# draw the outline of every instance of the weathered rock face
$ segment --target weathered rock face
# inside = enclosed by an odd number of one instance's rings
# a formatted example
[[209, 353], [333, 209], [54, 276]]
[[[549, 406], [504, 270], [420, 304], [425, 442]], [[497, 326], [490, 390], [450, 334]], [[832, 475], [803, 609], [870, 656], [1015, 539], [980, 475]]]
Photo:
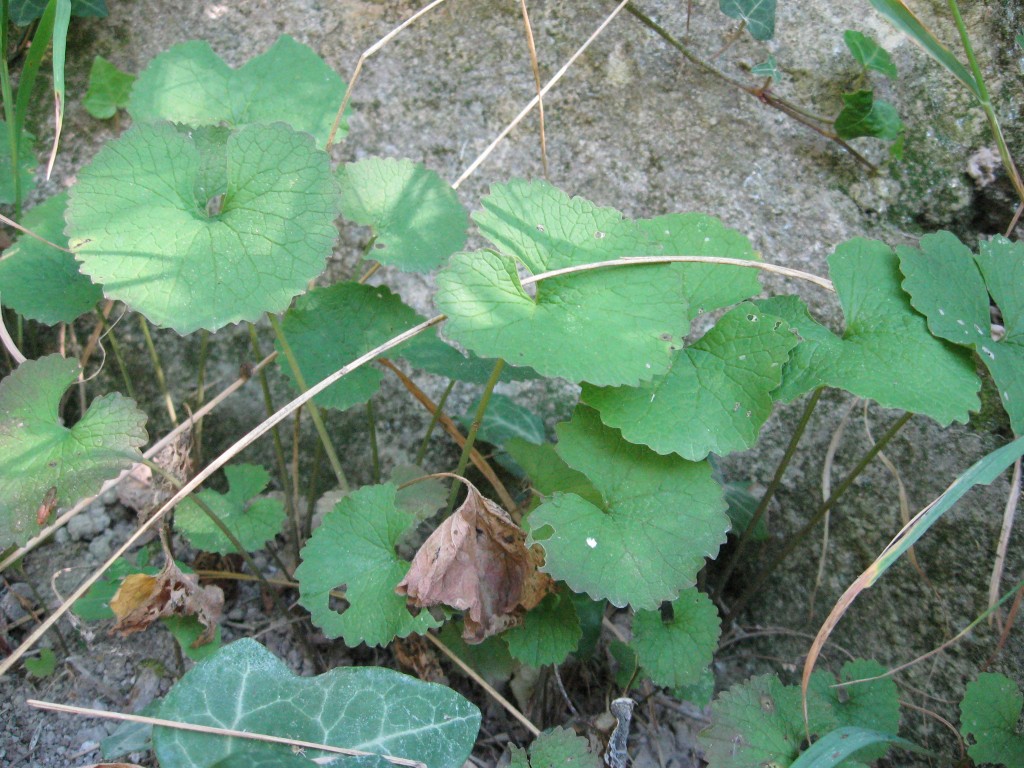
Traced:
[[[983, 116], [963, 89], [863, 3], [824, 3], [802, 0], [780, 3], [776, 39], [765, 45], [738, 34], [713, 3], [695, 3], [689, 36], [685, 38], [687, 2], [642, 2], [645, 11], [707, 58], [727, 46], [714, 62], [731, 76], [756, 84], [745, 70], [774, 54], [784, 75], [776, 91], [818, 113], [833, 114], [858, 75], [841, 39], [845, 28], [869, 33], [892, 53], [901, 75], [893, 84], [873, 77], [880, 93], [895, 104], [907, 125], [905, 159], [873, 176], [838, 146], [695, 67], [626, 12], [614, 21], [545, 100], [549, 179], [567, 191], [637, 217], [689, 210], [711, 213], [748, 236], [768, 261], [823, 274], [831, 247], [855, 235], [879, 237], [893, 244], [913, 242], [916, 228], [951, 227], [968, 242], [1005, 226], [1014, 210], [1001, 173], [978, 151], [993, 146]], [[354, 95], [350, 138], [334, 151], [339, 161], [375, 154], [413, 158], [453, 181], [533, 95], [534, 88], [518, 4], [448, 0], [367, 61]], [[111, 4], [110, 19], [75, 22], [69, 61], [69, 107], [63, 148], [50, 189], [65, 183], [119, 127], [92, 120], [80, 107], [90, 60], [99, 53], [131, 73], [172, 44], [199, 37], [235, 66], [266, 49], [283, 32], [312, 46], [347, 79], [359, 54], [417, 9], [413, 3], [304, 0], [172, 3], [140, 0]], [[857, 603], [834, 636], [838, 645], [889, 664], [905, 661], [937, 645], [981, 612], [1008, 484], [1002, 481], [973, 493], [923, 540], [916, 551], [927, 581], [904, 562]], [[834, 514], [828, 564], [809, 617], [819, 546], [808, 541], [778, 575], [744, 621], [814, 632], [828, 607], [900, 527], [895, 479], [880, 464], [866, 474]], [[914, 419], [888, 450], [909, 490], [912, 513], [928, 502], [960, 472], [1001, 442], [998, 416], [981, 426], [941, 430], [922, 416]], [[968, 24], [1012, 146], [1020, 146], [1020, 53], [1010, 43], [1021, 16], [1019, 2], [969, 8]], [[819, 496], [822, 456], [847, 398], [830, 394], [814, 419], [772, 515], [769, 553], [806, 519]], [[542, 77], [550, 76], [594, 29], [613, 4], [532, 0], [530, 7]], [[464, 204], [473, 208], [490, 183], [542, 174], [536, 119], [531, 115], [459, 190]], [[947, 657], [922, 666], [908, 678], [929, 695], [953, 701], [995, 645], [994, 631], [984, 625]], [[760, 448], [724, 462], [730, 478], [768, 481], [802, 405], [782, 407], [766, 428]], [[380, 436], [387, 456], [399, 461], [414, 451], [426, 420], [396, 385], [385, 391], [387, 411]], [[249, 428], [263, 411], [262, 398], [254, 387], [207, 425], [207, 456]], [[193, 385], [198, 338], [179, 340], [168, 331], [160, 348], [178, 398]], [[245, 331], [214, 336], [207, 382], [227, 383], [247, 355]], [[838, 328], [842, 319], [834, 299], [812, 287], [766, 278], [769, 293], [799, 291], [819, 316]], [[573, 392], [549, 385], [516, 389], [552, 422], [570, 409]], [[335, 277], [355, 274], [364, 231], [347, 228], [329, 272]], [[429, 279], [385, 273], [386, 280], [421, 312], [431, 311]], [[340, 444], [366, 446], [363, 416], [359, 410], [331, 420]], [[837, 478], [867, 449], [862, 429], [850, 428], [837, 460]], [[775, 640], [755, 652], [796, 664], [808, 640]], [[927, 23], [957, 52], [961, 46], [939, 3]], [[1001, 653], [1005, 672], [1021, 674], [1008, 659], [1024, 658], [1019, 632]], [[874, 163], [886, 162], [883, 144], [860, 139], [853, 144]], [[352, 449], [355, 481], [368, 481], [367, 449]], [[765, 666], [734, 659], [726, 678], [736, 680]], [[474, 395], [461, 385], [449, 406], [457, 414]], [[1006, 584], [1023, 570], [1019, 553], [1008, 562]], [[893, 415], [872, 410], [877, 435]], [[445, 384], [429, 378], [422, 385], [436, 397]], [[140, 353], [136, 380], [144, 379], [145, 357]], [[148, 410], [159, 421], [161, 410], [154, 398]], [[953, 708], [934, 706], [955, 719]]]

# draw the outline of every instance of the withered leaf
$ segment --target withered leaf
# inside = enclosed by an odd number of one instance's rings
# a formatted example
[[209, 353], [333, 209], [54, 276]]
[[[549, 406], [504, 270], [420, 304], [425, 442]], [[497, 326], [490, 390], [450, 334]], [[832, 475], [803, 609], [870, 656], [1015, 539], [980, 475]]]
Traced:
[[197, 574], [184, 574], [171, 559], [157, 576], [134, 574], [125, 578], [117, 592], [111, 600], [110, 607], [117, 620], [112, 630], [125, 635], [144, 630], [157, 619], [172, 616], [196, 616], [205, 629], [191, 646], [196, 648], [211, 641], [214, 637], [224, 601], [222, 590], [216, 586], [200, 587]]
[[[131, 471], [117, 486], [118, 497], [121, 504], [137, 511], [140, 524], [144, 523], [154, 511], [163, 505], [177, 490], [162, 476], [154, 477], [151, 468], [144, 464], [137, 464]], [[181, 484], [187, 483], [193, 476], [191, 453], [193, 442], [192, 428], [188, 426], [154, 456], [153, 461], [165, 470]]]
[[538, 604], [553, 587], [552, 579], [537, 569], [543, 562], [543, 554], [538, 545], [529, 550], [525, 545], [525, 534], [501, 507], [480, 495], [472, 485], [467, 484], [469, 489], [465, 502], [429, 536], [413, 558], [410, 569], [395, 591], [407, 596], [410, 610], [444, 604], [464, 612], [463, 640], [475, 644], [521, 622], [524, 613]]

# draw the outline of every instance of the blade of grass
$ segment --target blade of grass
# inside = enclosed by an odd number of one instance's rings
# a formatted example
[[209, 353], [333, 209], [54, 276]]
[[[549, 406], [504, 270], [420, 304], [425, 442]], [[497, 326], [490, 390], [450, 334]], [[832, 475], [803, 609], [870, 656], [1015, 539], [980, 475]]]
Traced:
[[53, 67], [55, 110], [55, 134], [46, 172], [46, 179], [50, 178], [58, 149], [62, 128], [65, 105], [65, 62], [67, 37], [71, 14], [71, 0], [57, 0], [52, 40], [53, 50]]
[[874, 584], [942, 515], [956, 504], [970, 489], [979, 484], [988, 485], [997, 478], [1024, 453], [1024, 436], [988, 454], [963, 473], [938, 497], [920, 511], [908, 525], [903, 528], [876, 559], [841, 596], [824, 622], [811, 646], [804, 665], [801, 683], [805, 724], [808, 720], [807, 701], [807, 690], [811, 674], [822, 648], [837, 624], [859, 594]]

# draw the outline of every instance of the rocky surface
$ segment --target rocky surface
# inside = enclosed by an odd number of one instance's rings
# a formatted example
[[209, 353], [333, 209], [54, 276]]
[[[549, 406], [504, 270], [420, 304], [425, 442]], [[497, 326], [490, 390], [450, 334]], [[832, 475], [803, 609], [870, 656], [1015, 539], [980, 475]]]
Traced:
[[[688, 43], [729, 73], [750, 83], [747, 70], [772, 52], [784, 73], [776, 91], [820, 113], [834, 113], [857, 72], [841, 41], [844, 28], [873, 34], [892, 53], [901, 74], [895, 83], [878, 83], [909, 125], [905, 159], [874, 176], [834, 144], [694, 67], [627, 13], [616, 19], [545, 100], [549, 180], [566, 190], [636, 217], [691, 210], [714, 214], [749, 237], [766, 260], [823, 274], [833, 245], [861, 234], [906, 244], [923, 230], [951, 227], [968, 240], [1004, 226], [1012, 213], [1001, 172], [990, 173], [982, 151], [991, 145], [982, 116], [956, 84], [863, 4], [781, 2], [776, 39], [766, 45], [738, 35], [712, 2], [695, 2]], [[367, 61], [353, 96], [351, 135], [334, 152], [338, 161], [378, 154], [419, 160], [453, 181], [534, 94], [518, 4], [448, 0]], [[74, 21], [68, 59], [69, 104], [63, 145], [52, 180], [41, 185], [41, 194], [66, 186], [99, 147], [125, 127], [125, 120], [97, 122], [80, 107], [89, 65], [97, 53], [132, 73], [173, 43], [203, 38], [231, 64], [240, 65], [285, 33], [309, 44], [346, 78], [361, 53], [417, 8], [404, 0], [259, 0], [186, 3], [180, 8], [155, 0], [110, 3], [110, 19]], [[981, 612], [1008, 484], [975, 490], [920, 543], [916, 552], [928, 582], [904, 562], [858, 601], [835, 635], [836, 646], [894, 664], [926, 652]], [[835, 516], [823, 583], [814, 589], [820, 545], [809, 542], [794, 555], [742, 621], [759, 629], [719, 660], [722, 686], [770, 669], [792, 678], [825, 611], [900, 527], [894, 478], [879, 464], [865, 474]], [[152, 686], [145, 659], [173, 667], [170, 639], [160, 630], [118, 641], [63, 623], [70, 652], [51, 679], [33, 680], [22, 670], [0, 682], [0, 764], [62, 766], [92, 763], [105, 725], [27, 710], [22, 701], [32, 696], [112, 709], [132, 706], [135, 686]], [[908, 486], [912, 512], [927, 503], [961, 471], [1001, 442], [999, 417], [944, 430], [917, 416], [887, 450]], [[127, 536], [131, 521], [117, 504], [96, 504], [29, 560], [28, 577], [51, 606], [50, 575], [63, 566], [91, 567]], [[771, 514], [768, 556], [805, 520], [820, 492], [821, 460], [846, 399], [830, 393], [816, 415]], [[1014, 2], [973, 8], [968, 21], [1006, 123], [1019, 111], [1020, 68], [1007, 31], [1020, 26]], [[995, 646], [995, 630], [981, 625], [970, 640], [910, 673], [909, 700], [955, 718], [958, 693]], [[601, 21], [613, 4], [533, 0], [530, 7], [542, 75], [550, 76]], [[531, 115], [458, 191], [471, 209], [494, 181], [542, 175], [536, 120]], [[389, 406], [379, 431], [386, 463], [408, 462], [428, 420], [391, 381], [379, 400]], [[780, 407], [756, 450], [725, 462], [729, 477], [767, 483], [803, 405]], [[262, 394], [252, 385], [206, 422], [205, 452], [209, 456], [247, 430], [263, 411]], [[662, 712], [669, 724], [638, 731], [638, 765], [685, 765], [693, 728]], [[199, 343], [167, 331], [156, 338], [177, 399], [190, 394]], [[209, 387], [216, 390], [235, 377], [239, 363], [251, 357], [246, 335], [225, 331], [212, 337]], [[557, 384], [507, 386], [552, 424], [571, 409], [572, 389]], [[157, 432], [167, 428], [140, 340], [124, 322], [125, 345], [134, 350], [133, 374]], [[840, 327], [838, 305], [825, 293], [779, 279], [765, 279], [768, 293], [799, 291], [819, 316]], [[421, 312], [431, 312], [431, 279], [386, 273], [380, 276]], [[355, 274], [365, 232], [348, 227], [328, 271], [333, 278]], [[365, 416], [358, 410], [329, 419], [340, 444], [365, 445]], [[682, 38], [687, 3], [660, 0], [639, 5]], [[867, 448], [862, 428], [851, 427], [837, 458], [837, 477]], [[12, 578], [1, 603], [9, 623], [29, 598], [19, 575]], [[995, 666], [1019, 678], [1024, 647], [1016, 633]], [[906, 718], [914, 733], [947, 752], [952, 743], [939, 726]], [[369, 481], [368, 451], [352, 450], [353, 481]], [[865, 139], [853, 143], [873, 163], [886, 161], [886, 147]], [[460, 384], [449, 403], [452, 413], [462, 413], [477, 392]], [[453, 454], [445, 439], [437, 436], [427, 460], [442, 464]], [[933, 29], [952, 45], [954, 29], [940, 17], [928, 17]], [[285, 632], [268, 634], [283, 656], [295, 651]], [[873, 409], [870, 416], [876, 436], [894, 415]], [[50, 102], [41, 98], [35, 117], [43, 137]], [[436, 399], [445, 383], [425, 376], [420, 385]], [[1007, 586], [1024, 565], [1017, 553], [1007, 567]], [[275, 377], [275, 402], [285, 402], [288, 389]], [[757, 571], [764, 557], [739, 572], [738, 580]], [[235, 619], [245, 625], [253, 615], [236, 607]], [[254, 459], [271, 456], [268, 440]], [[158, 674], [161, 692], [170, 680]]]

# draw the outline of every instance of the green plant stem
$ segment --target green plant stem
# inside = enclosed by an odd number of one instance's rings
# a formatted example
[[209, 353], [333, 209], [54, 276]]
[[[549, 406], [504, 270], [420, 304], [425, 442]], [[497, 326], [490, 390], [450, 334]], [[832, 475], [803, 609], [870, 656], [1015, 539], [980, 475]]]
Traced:
[[131, 378], [128, 372], [121, 349], [120, 345], [113, 331], [113, 327], [109, 323], [107, 318], [100, 316], [104, 327], [106, 336], [110, 342], [111, 348], [125, 384], [127, 395], [133, 399], [138, 399], [135, 394]]
[[153, 366], [158, 387], [163, 396], [169, 417], [173, 426], [178, 426], [179, 422], [173, 402], [167, 386], [165, 374], [152, 338], [148, 322], [144, 316], [139, 313], [138, 318], [148, 352]]
[[12, 179], [15, 203], [14, 208], [14, 220], [21, 221], [21, 181], [19, 171], [19, 138], [17, 128], [16, 109], [8, 64], [9, 30], [9, 0], [1, 0], [0, 5], [0, 96], [2, 100], [13, 174]]
[[375, 416], [371, 400], [366, 401], [366, 408], [369, 436], [371, 456], [372, 476], [374, 484], [380, 484], [381, 480], [381, 473], [379, 453]]
[[321, 445], [318, 441], [314, 446], [312, 465], [309, 475], [306, 497], [306, 514], [304, 519], [299, 522], [299, 530], [304, 537], [308, 537], [311, 532], [311, 526], [317, 498], [317, 487], [324, 453]]
[[[195, 406], [197, 410], [201, 408], [205, 401], [205, 376], [209, 352], [209, 331], [202, 329], [200, 336], [200, 350], [199, 354], [196, 389], [197, 393]], [[197, 461], [201, 460], [202, 454], [202, 433], [203, 421], [201, 420], [194, 426], [194, 443]]]
[[[469, 430], [454, 474], [461, 478], [469, 462], [473, 447], [488, 406], [494, 388], [498, 382], [505, 364], [504, 360], [499, 359], [496, 363], [486, 384]], [[461, 485], [456, 481], [452, 486], [449, 497], [446, 516], [450, 515], [454, 509], [455, 502]]]
[[422, 440], [417, 451], [414, 462], [418, 466], [422, 464], [429, 445], [429, 441], [433, 431], [438, 423], [445, 404], [456, 383], [456, 379], [451, 379], [443, 393], [436, 407], [432, 413], [432, 417]]
[[[294, 503], [294, 489], [297, 488], [298, 478], [289, 475], [280, 432], [275, 424], [271, 431], [280, 486], [284, 493], [286, 510], [291, 521], [293, 541], [293, 553], [296, 564], [299, 560], [300, 534], [297, 512]], [[274, 412], [274, 404], [265, 369], [261, 369], [258, 374], [267, 415], [271, 416]], [[255, 325], [251, 321], [248, 325], [250, 343], [257, 360], [264, 359]]]
[[[347, 492], [350, 488], [339, 459], [327, 431], [318, 407], [310, 400], [307, 404], [310, 415], [324, 448], [325, 453], [331, 466], [340, 487]], [[268, 313], [267, 317], [284, 354], [287, 360], [300, 393], [304, 393], [308, 390], [306, 383], [279, 321], [275, 315]]]
[[679, 51], [690, 62], [706, 73], [718, 78], [769, 106], [782, 112], [795, 121], [805, 126], [842, 147], [857, 161], [872, 171], [877, 170], [875, 166], [835, 133], [820, 126], [818, 118], [812, 117], [806, 111], [775, 95], [761, 86], [750, 86], [732, 77], [699, 57], [664, 28], [637, 8], [631, 3], [627, 3], [625, 10]]
[[957, 0], [948, 0], [949, 7], [962, 42], [978, 88], [979, 103], [985, 114], [997, 145], [1001, 160], [1020, 201], [1024, 203], [1024, 183], [1010, 154], [997, 116], [993, 106], [979, 65], [975, 56], [966, 26], [961, 15]]
[[809, 422], [811, 416], [820, 399], [824, 388], [817, 388], [809, 399], [788, 443], [786, 450], [778, 466], [749, 523], [741, 534], [731, 557], [717, 580], [714, 591], [721, 598], [731, 575], [743, 555], [757, 525], [761, 520], [777, 490]]
[[906, 412], [898, 418], [866, 453], [846, 477], [836, 488], [827, 500], [823, 502], [805, 525], [794, 535], [788, 538], [786, 545], [770, 564], [757, 575], [740, 597], [730, 608], [722, 622], [727, 622], [740, 614], [752, 597], [759, 593], [761, 589], [780, 564], [786, 561], [802, 542], [822, 520], [856, 479], [877, 455], [912, 417], [914, 413]]
[[[269, 594], [283, 619], [288, 620], [291, 615], [278, 592], [266, 579], [250, 554], [227, 525], [223, 521], [202, 499], [198, 493], [193, 493], [189, 498], [204, 512], [210, 520], [228, 539], [259, 582], [263, 590]], [[182, 484], [161, 466], [149, 460], [142, 460], [152, 471], [159, 474], [177, 491], [181, 490]], [[319, 661], [319, 657], [302, 630], [289, 622], [293, 629], [293, 633], [303, 646], [311, 660]], [[268, 552], [286, 578], [291, 579], [291, 575], [273, 550], [267, 548]]]

